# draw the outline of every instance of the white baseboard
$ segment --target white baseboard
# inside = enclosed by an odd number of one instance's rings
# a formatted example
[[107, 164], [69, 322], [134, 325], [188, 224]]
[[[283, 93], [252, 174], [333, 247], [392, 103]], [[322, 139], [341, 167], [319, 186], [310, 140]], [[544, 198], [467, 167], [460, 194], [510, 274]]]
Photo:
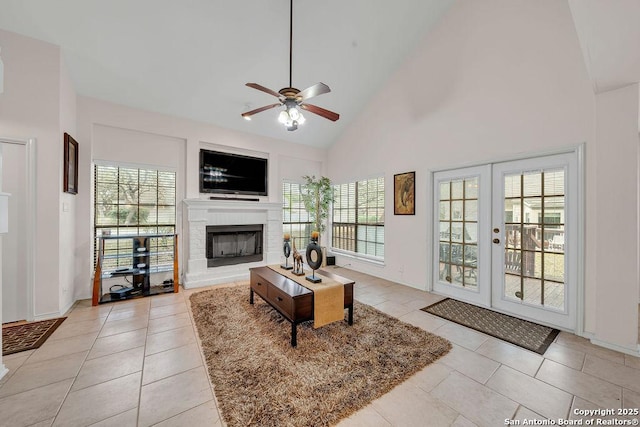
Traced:
[[191, 289], [210, 286], [213, 285], [217, 285], [240, 281], [246, 281], [250, 279], [249, 271], [244, 272], [230, 273], [213, 278], [209, 276], [187, 275], [187, 278], [183, 281], [182, 286], [186, 289]]
[[633, 347], [626, 347], [615, 344], [610, 343], [593, 338], [590, 339], [592, 344], [596, 345], [612, 350], [617, 351], [621, 353], [628, 354], [633, 356], [640, 357], [640, 345], [636, 344], [635, 348]]
[[61, 310], [60, 311], [61, 315], [57, 317], [62, 317], [66, 315], [68, 311], [72, 308], [76, 301], [77, 300], [73, 300], [65, 307]]
[[55, 318], [62, 317], [61, 313], [56, 311], [57, 312], [52, 312], [41, 314], [39, 314], [35, 315], [33, 320], [36, 321], [45, 320]]
[[[9, 371], [5, 366], [4, 364], [0, 363], [0, 379], [2, 379]], [[1, 355], [0, 358], [1, 360]]]

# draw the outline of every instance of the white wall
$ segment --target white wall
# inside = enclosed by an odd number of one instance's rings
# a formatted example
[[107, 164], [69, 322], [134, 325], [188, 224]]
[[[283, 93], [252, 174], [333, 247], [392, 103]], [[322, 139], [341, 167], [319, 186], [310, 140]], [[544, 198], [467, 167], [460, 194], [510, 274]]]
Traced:
[[[59, 310], [61, 314], [65, 313], [75, 301], [76, 271], [76, 266], [78, 259], [78, 255], [75, 250], [76, 204], [76, 195], [71, 194], [60, 191], [60, 200], [58, 208], [60, 217], [59, 234], [60, 271], [59, 282]], [[64, 166], [64, 132], [68, 133], [76, 140], [76, 93], [67, 68], [64, 62], [60, 60], [60, 113], [59, 144], [62, 155], [59, 156], [59, 174], [58, 178], [59, 188], [63, 188]], [[78, 191], [86, 192], [91, 190], [88, 186], [78, 187]], [[78, 148], [81, 152], [84, 148], [84, 144], [78, 142]]]
[[62, 187], [60, 166], [62, 157], [62, 136], [60, 132], [60, 50], [56, 46], [0, 29], [0, 43], [4, 65], [4, 92], [0, 97], [0, 135], [18, 139], [37, 138], [36, 149], [38, 210], [36, 214], [36, 232], [37, 236], [35, 270], [34, 314], [36, 318], [59, 315], [60, 262], [59, 247], [60, 227], [58, 209]]
[[[329, 151], [328, 174], [337, 183], [383, 173], [387, 192], [385, 223], [385, 265], [381, 267], [338, 257], [338, 262], [422, 289], [428, 289], [431, 246], [427, 239], [431, 216], [428, 183], [430, 171], [529, 155], [586, 143], [586, 248], [585, 329], [608, 342], [629, 349], [632, 330], [637, 335], [637, 309], [624, 302], [616, 306], [615, 301], [637, 301], [637, 257], [624, 265], [617, 263], [616, 281], [602, 280], [611, 266], [603, 260], [595, 240], [605, 237], [597, 229], [610, 219], [611, 205], [602, 201], [603, 192], [635, 177], [637, 155], [632, 153], [625, 138], [624, 152], [627, 157], [622, 168], [600, 158], [601, 151], [611, 150], [611, 140], [598, 140], [595, 135], [596, 101], [584, 63], [568, 5], [554, 0], [529, 1], [489, 0], [480, 2], [457, 2], [433, 31], [429, 33], [414, 55], [402, 66]], [[393, 216], [393, 174], [416, 170], [416, 216]], [[636, 213], [635, 183], [623, 186], [630, 196], [616, 199], [616, 211]], [[635, 322], [616, 326], [616, 333], [607, 333], [613, 322], [603, 314], [614, 307], [625, 312], [624, 319], [635, 317]], [[625, 214], [626, 243], [631, 245], [630, 258], [637, 245], [629, 240], [637, 236], [637, 221]], [[619, 236], [619, 232], [606, 237], [609, 247], [620, 247], [611, 238]], [[600, 297], [605, 286], [609, 302], [601, 306]], [[622, 154], [608, 154], [617, 160]]]
[[595, 311], [596, 319], [596, 340], [608, 343], [615, 343], [631, 349], [636, 345], [638, 336], [638, 304], [634, 296], [638, 294], [638, 174], [638, 83], [623, 88], [598, 94], [596, 98], [596, 144], [594, 149], [597, 160], [592, 174], [598, 177], [595, 181], [596, 193], [595, 212], [598, 225], [591, 234], [596, 263], [595, 273], [596, 299]]
[[[265, 153], [269, 159], [269, 195], [264, 201], [281, 202], [281, 183], [283, 179], [298, 180], [303, 170], [294, 161], [307, 166], [306, 173], [318, 174], [323, 170], [326, 159], [326, 151], [305, 146], [225, 129], [211, 125], [126, 107], [86, 97], [78, 97], [77, 119], [79, 140], [86, 144], [80, 152], [79, 186], [88, 188], [92, 187], [92, 162], [98, 160], [125, 161], [136, 164], [161, 164], [177, 166], [178, 204], [178, 232], [181, 236], [179, 247], [182, 263], [186, 255], [184, 249], [189, 246], [180, 219], [182, 198], [199, 198], [199, 151], [201, 147], [219, 148], [248, 153]], [[77, 200], [77, 217], [86, 219], [77, 223], [76, 253], [83, 255], [78, 263], [80, 282], [75, 298], [88, 298], [91, 294], [90, 281], [93, 267], [92, 252], [93, 237], [92, 224], [92, 198], [89, 192], [81, 192]], [[158, 153], [149, 150], [155, 143]], [[167, 150], [177, 154], [167, 158]]]

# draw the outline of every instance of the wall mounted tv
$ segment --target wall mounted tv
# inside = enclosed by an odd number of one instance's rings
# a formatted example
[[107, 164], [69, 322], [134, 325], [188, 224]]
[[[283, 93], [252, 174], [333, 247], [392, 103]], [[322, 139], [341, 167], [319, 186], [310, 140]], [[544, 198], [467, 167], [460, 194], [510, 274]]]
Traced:
[[200, 154], [200, 193], [213, 193], [268, 196], [268, 164], [267, 159], [201, 149]]

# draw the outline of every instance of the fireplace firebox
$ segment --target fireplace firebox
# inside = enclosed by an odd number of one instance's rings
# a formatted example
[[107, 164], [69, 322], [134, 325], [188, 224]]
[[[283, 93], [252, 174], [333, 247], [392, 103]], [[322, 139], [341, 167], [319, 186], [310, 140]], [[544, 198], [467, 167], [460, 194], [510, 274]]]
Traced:
[[253, 262], [258, 262], [263, 260], [263, 224], [254, 224], [252, 225], [234, 225], [206, 226], [206, 254], [208, 267], [215, 267]]

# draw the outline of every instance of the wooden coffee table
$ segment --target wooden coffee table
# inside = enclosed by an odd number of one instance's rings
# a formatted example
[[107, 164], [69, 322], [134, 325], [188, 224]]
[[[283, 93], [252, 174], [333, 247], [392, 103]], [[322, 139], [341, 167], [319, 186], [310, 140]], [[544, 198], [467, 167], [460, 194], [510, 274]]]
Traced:
[[[305, 287], [267, 267], [250, 268], [250, 304], [254, 304], [254, 292], [270, 305], [291, 323], [291, 346], [295, 347], [297, 343], [297, 324], [314, 319], [313, 292]], [[344, 308], [348, 309], [348, 324], [353, 325], [353, 289], [354, 281], [327, 271], [318, 270], [317, 273], [344, 285]]]

